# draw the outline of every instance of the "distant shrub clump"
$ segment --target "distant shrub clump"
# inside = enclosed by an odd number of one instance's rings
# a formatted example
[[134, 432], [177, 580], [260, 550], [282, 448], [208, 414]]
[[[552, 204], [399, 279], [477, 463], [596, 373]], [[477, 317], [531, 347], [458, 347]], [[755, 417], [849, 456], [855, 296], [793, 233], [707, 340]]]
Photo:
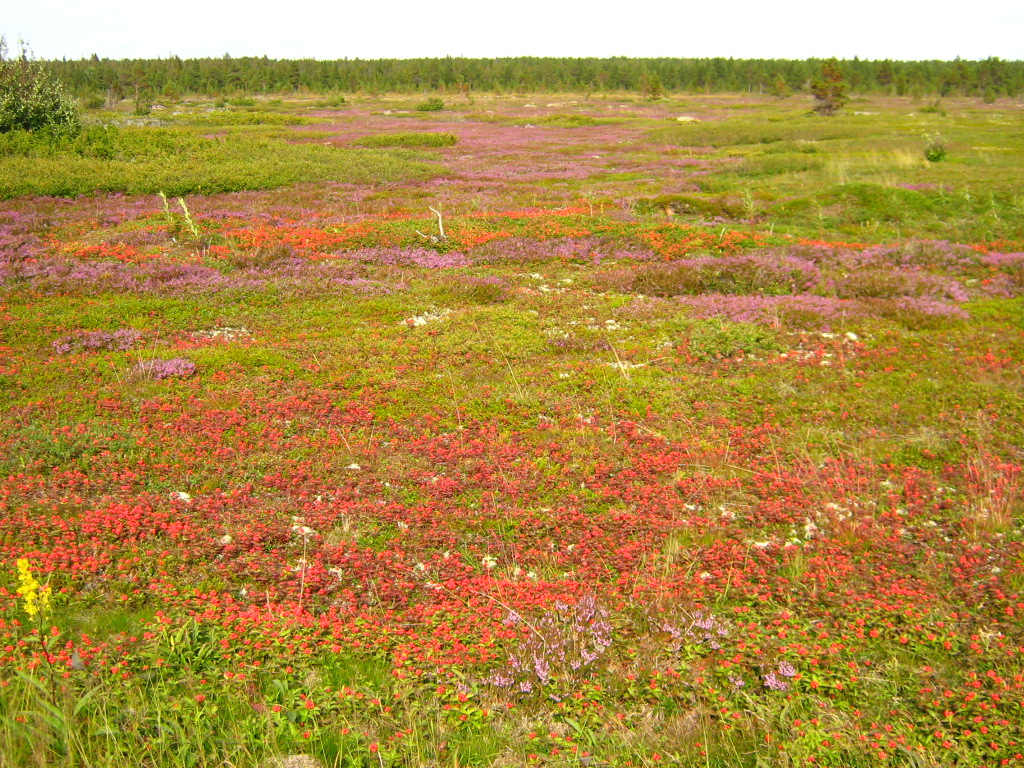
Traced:
[[426, 112], [443, 110], [445, 107], [444, 101], [438, 97], [430, 97], [416, 106], [416, 110]]
[[939, 162], [945, 159], [947, 155], [945, 144], [941, 137], [933, 136], [928, 138], [924, 151], [924, 155], [927, 161], [932, 162]]
[[77, 135], [81, 126], [76, 102], [66, 93], [62, 84], [41, 64], [32, 57], [25, 43], [21, 43], [20, 55], [9, 59], [6, 40], [0, 36], [0, 132], [49, 130], [54, 133]]
[[335, 108], [347, 104], [345, 97], [339, 94], [335, 95], [332, 95], [315, 103], [315, 106], [321, 108]]

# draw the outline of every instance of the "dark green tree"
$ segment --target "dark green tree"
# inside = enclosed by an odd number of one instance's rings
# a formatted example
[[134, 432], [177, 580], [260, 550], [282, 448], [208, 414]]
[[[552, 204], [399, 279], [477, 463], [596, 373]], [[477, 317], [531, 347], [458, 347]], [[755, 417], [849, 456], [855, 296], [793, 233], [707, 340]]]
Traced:
[[884, 88], [888, 88], [894, 84], [896, 76], [891, 60], [884, 60], [879, 67], [875, 77], [877, 84]]
[[815, 99], [814, 111], [820, 115], [827, 116], [833, 115], [847, 102], [846, 87], [842, 72], [836, 59], [832, 58], [824, 62], [819, 73], [811, 83], [810, 90]]
[[641, 93], [643, 97], [649, 100], [657, 100], [661, 98], [663, 94], [663, 88], [660, 78], [657, 73], [652, 73], [646, 70], [641, 73], [640, 84]]

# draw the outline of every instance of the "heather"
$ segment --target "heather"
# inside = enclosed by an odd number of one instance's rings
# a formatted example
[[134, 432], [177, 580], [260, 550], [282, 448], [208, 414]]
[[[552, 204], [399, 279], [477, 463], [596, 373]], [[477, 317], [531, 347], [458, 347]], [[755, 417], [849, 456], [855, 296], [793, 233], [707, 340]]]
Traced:
[[[793, 97], [446, 97], [442, 110], [417, 110], [414, 97], [350, 95], [254, 105], [179, 104], [134, 126], [117, 110], [111, 158], [89, 149], [103, 138], [87, 125], [79, 145], [4, 139], [32, 196], [10, 192], [0, 218], [0, 768], [28, 766], [495, 766], [1004, 766], [1024, 763], [1024, 445], [1024, 216], [1016, 187], [1019, 105], [950, 98], [943, 116], [902, 99], [876, 98], [827, 120]], [[73, 156], [111, 182], [54, 192], [36, 172]], [[939, 164], [924, 159], [917, 132], [942, 120], [950, 155]], [[252, 161], [278, 170], [245, 186], [230, 181]], [[290, 158], [330, 157], [315, 175], [286, 169]], [[342, 159], [368, 158], [357, 174]]]

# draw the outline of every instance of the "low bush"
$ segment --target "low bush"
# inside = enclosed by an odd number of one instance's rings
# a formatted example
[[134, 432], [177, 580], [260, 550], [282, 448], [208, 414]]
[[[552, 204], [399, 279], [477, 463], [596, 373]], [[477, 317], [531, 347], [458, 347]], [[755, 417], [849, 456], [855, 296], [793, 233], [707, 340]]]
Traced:
[[924, 150], [924, 155], [927, 161], [932, 162], [940, 162], [946, 158], [947, 152], [945, 144], [941, 137], [936, 136], [934, 137], [929, 137]]
[[742, 354], [752, 354], [769, 352], [779, 349], [773, 333], [762, 325], [747, 323], [731, 323], [727, 324], [711, 321], [700, 321], [693, 326], [687, 337], [687, 348], [690, 355], [699, 359], [727, 358]]
[[438, 97], [430, 97], [416, 106], [416, 110], [425, 112], [438, 111], [444, 110], [445, 106], [444, 101]]
[[315, 106], [319, 108], [336, 108], [347, 104], [345, 97], [339, 94], [330, 96], [315, 103]]
[[76, 102], [66, 93], [62, 84], [40, 63], [33, 58], [25, 43], [21, 43], [20, 56], [9, 58], [5, 39], [0, 36], [0, 133], [15, 131], [36, 131], [41, 130], [68, 135], [77, 134], [81, 127]]

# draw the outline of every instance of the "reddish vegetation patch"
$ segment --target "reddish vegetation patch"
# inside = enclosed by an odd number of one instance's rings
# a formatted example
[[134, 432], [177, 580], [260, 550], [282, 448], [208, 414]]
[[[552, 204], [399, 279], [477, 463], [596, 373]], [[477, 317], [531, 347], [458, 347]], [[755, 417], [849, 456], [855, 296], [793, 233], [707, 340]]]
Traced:
[[[6, 471], [0, 485], [0, 687], [36, 675], [70, 700], [95, 686], [122, 708], [152, 684], [185, 708], [239, 707], [293, 748], [332, 735], [378, 766], [411, 764], [427, 708], [452, 740], [503, 727], [524, 765], [587, 751], [619, 766], [747, 753], [792, 764], [1002, 765], [1020, 761], [1024, 699], [1020, 420], [1021, 337], [1008, 320], [1024, 288], [1018, 242], [965, 246], [933, 241], [877, 245], [788, 238], [753, 229], [604, 216], [589, 205], [485, 211], [444, 219], [401, 211], [382, 217], [274, 206], [239, 194], [195, 204], [192, 237], [149, 200], [108, 199], [43, 213], [5, 213], [0, 314], [12, 329], [0, 349]], [[458, 182], [551, 178], [580, 167], [577, 157], [509, 167], [507, 153], [532, 152], [544, 130], [467, 124], [453, 153], [472, 150]], [[584, 127], [591, 145], [615, 138], [618, 127]], [[26, 594], [41, 595], [48, 587], [50, 606], [26, 613]], [[14, 572], [23, 558], [39, 585]]]

